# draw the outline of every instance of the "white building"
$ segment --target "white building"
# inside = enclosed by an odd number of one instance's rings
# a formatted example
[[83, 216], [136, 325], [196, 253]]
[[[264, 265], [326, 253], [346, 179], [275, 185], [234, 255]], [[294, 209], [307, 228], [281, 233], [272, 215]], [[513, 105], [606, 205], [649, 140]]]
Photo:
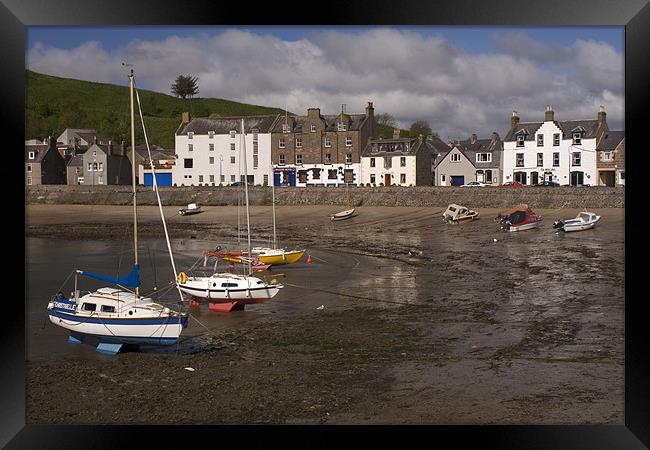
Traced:
[[431, 161], [434, 157], [434, 148], [420, 136], [420, 138], [371, 139], [361, 154], [361, 185], [384, 186], [403, 186], [432, 185]]
[[543, 122], [520, 122], [517, 112], [513, 111], [511, 122], [511, 127], [503, 141], [503, 182], [518, 181], [526, 185], [534, 185], [544, 181], [554, 181], [562, 185], [597, 185], [596, 154], [596, 146], [598, 139], [603, 132], [608, 130], [605, 118], [606, 114], [602, 105], [596, 119], [558, 121], [554, 119], [554, 112], [549, 104], [546, 111]]
[[209, 186], [227, 186], [235, 182], [243, 181], [244, 171], [244, 164], [241, 146], [241, 119], [244, 119], [245, 144], [248, 181], [249, 185], [268, 185], [272, 180], [271, 151], [271, 129], [279, 116], [273, 115], [238, 117], [204, 118], [191, 118], [189, 113], [183, 113], [183, 119], [175, 135], [176, 163], [172, 170], [172, 183], [176, 186], [204, 185]]

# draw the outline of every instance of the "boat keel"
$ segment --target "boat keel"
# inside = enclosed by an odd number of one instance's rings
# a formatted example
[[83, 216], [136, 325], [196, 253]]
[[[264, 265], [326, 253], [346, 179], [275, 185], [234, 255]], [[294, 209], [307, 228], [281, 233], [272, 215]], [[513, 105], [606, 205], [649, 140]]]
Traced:
[[216, 303], [210, 302], [208, 305], [210, 311], [219, 312], [229, 312], [233, 310], [244, 310], [244, 305], [237, 302], [232, 302]]

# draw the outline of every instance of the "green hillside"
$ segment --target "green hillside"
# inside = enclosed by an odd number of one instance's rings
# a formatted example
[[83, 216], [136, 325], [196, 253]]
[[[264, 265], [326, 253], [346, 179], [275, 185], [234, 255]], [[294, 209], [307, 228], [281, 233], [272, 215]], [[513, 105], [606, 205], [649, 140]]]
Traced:
[[[128, 142], [130, 138], [129, 97], [128, 86], [122, 86], [55, 77], [26, 70], [26, 124], [25, 139], [42, 138], [49, 135], [57, 136], [66, 128], [96, 128], [99, 134], [114, 138], [118, 142], [123, 139]], [[194, 117], [272, 114], [284, 114], [284, 110], [261, 106], [245, 104], [222, 99], [206, 98], [181, 99], [170, 95], [138, 89], [150, 145], [154, 144], [167, 148], [174, 148], [174, 134], [180, 123], [180, 119], [182, 111], [190, 111]], [[136, 136], [138, 143], [143, 142], [141, 129]], [[136, 103], [136, 121], [139, 122], [137, 108]]]

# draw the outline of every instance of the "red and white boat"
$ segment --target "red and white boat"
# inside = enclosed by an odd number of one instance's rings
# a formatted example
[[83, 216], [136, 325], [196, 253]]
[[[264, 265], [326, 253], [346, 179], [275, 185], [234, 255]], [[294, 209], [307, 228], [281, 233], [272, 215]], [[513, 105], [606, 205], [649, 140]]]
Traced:
[[522, 231], [538, 227], [541, 223], [542, 217], [537, 215], [527, 207], [526, 209], [518, 209], [501, 219], [501, 230], [509, 232]]

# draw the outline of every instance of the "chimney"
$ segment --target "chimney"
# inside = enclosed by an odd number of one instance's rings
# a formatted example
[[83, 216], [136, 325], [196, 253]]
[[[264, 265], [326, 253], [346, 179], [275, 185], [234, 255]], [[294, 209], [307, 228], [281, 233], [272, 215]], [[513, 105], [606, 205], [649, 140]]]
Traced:
[[598, 126], [600, 127], [604, 124], [606, 123], [606, 114], [605, 109], [603, 105], [600, 105], [598, 115]]
[[492, 132], [491, 136], [491, 140], [492, 142], [496, 142], [499, 138], [499, 136], [497, 132]]
[[108, 143], [108, 155], [111, 156], [115, 153], [113, 153], [114, 147], [113, 149], [113, 144], [112, 140], [109, 140]]
[[124, 140], [122, 140], [120, 146], [120, 154], [121, 156], [125, 156], [126, 154], [126, 148]]
[[544, 120], [545, 122], [550, 121], [554, 121], [554, 112], [551, 105], [547, 105], [547, 107], [545, 113]]
[[421, 134], [418, 135], [418, 139], [421, 143], [422, 142], [424, 138], [425, 137]]
[[191, 116], [189, 112], [182, 112], [182, 116], [181, 114], [182, 119], [182, 123], [189, 123], [191, 119]]
[[320, 118], [320, 108], [309, 108], [308, 111], [308, 117], [313, 118]]
[[520, 119], [517, 112], [513, 110], [511, 120], [511, 128], [513, 128], [519, 123]]
[[368, 102], [368, 104], [365, 110], [366, 112], [366, 117], [374, 117], [374, 111], [373, 102]]
[[397, 128], [396, 127], [393, 131], [393, 139], [399, 139], [400, 135], [400, 130]]
[[94, 136], [93, 140], [94, 144], [97, 144], [97, 136]]
[[471, 144], [473, 144], [477, 142], [477, 136], [476, 134], [472, 134], [470, 137], [469, 142]]

